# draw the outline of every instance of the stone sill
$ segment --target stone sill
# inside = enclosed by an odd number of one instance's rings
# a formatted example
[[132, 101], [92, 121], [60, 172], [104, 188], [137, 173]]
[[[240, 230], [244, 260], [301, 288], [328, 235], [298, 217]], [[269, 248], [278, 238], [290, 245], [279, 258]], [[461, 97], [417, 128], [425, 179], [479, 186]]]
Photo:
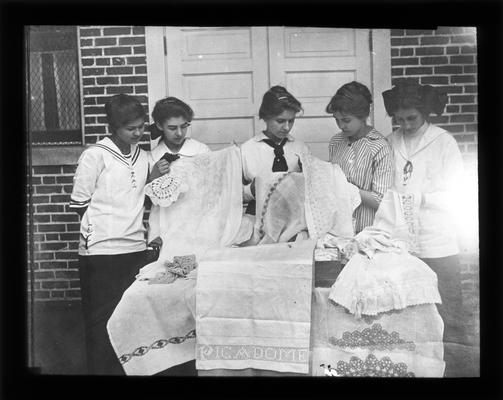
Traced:
[[31, 157], [32, 166], [48, 166], [71, 165], [76, 165], [80, 155], [86, 147], [81, 145], [79, 146], [51, 146], [36, 148], [32, 148]]

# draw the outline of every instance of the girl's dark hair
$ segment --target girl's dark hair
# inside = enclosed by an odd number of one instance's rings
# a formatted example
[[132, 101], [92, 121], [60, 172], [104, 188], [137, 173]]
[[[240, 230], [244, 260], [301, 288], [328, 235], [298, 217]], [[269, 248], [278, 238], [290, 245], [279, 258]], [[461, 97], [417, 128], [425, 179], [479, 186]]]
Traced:
[[282, 86], [273, 86], [264, 94], [259, 111], [259, 118], [265, 120], [269, 119], [278, 115], [287, 110], [291, 110], [296, 113], [302, 110], [302, 106], [300, 102]]
[[442, 114], [448, 99], [446, 94], [440, 92], [435, 88], [429, 85], [421, 85], [416, 82], [411, 80], [407, 80], [399, 83], [391, 89], [382, 93], [386, 111], [388, 115], [393, 116], [398, 109], [409, 109], [414, 108], [418, 110], [426, 120], [432, 112], [438, 115]]
[[146, 117], [145, 109], [135, 97], [125, 94], [119, 94], [111, 97], [105, 105], [105, 109], [107, 121], [113, 133], [118, 129], [137, 119], [142, 118], [144, 121]]
[[365, 119], [369, 116], [370, 110], [370, 105], [372, 102], [372, 97], [368, 88], [364, 85], [356, 81], [345, 84], [339, 88], [326, 107], [326, 112], [333, 115], [335, 112], [339, 112], [352, 115], [360, 119]]
[[174, 117], [181, 117], [189, 122], [193, 120], [194, 113], [190, 106], [176, 97], [167, 97], [156, 102], [152, 113], [152, 117], [156, 123], [161, 125], [168, 119]]

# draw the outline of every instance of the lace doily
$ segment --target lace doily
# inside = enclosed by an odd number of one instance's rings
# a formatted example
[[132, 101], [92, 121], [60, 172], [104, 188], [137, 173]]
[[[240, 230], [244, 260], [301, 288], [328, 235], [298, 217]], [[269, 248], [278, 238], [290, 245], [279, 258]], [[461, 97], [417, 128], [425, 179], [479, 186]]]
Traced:
[[182, 180], [180, 177], [167, 174], [154, 180], [147, 185], [144, 192], [151, 198], [153, 204], [163, 207], [167, 207], [177, 200], [181, 193], [187, 192], [189, 188]]

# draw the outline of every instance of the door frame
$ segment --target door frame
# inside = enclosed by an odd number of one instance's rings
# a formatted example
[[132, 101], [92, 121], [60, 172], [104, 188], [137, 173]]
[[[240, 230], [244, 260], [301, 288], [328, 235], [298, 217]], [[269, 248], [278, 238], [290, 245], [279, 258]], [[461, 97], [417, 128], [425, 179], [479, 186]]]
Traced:
[[[373, 98], [374, 119], [373, 124], [377, 130], [386, 136], [391, 132], [392, 127], [391, 120], [386, 113], [381, 93], [385, 90], [391, 88], [391, 54], [390, 33], [390, 29], [370, 29], [371, 59], [371, 91]], [[168, 95], [167, 90], [169, 67], [166, 62], [165, 27], [155, 26], [147, 26], [145, 29], [146, 49], [148, 92], [148, 101], [149, 111], [153, 110], [156, 101]]]

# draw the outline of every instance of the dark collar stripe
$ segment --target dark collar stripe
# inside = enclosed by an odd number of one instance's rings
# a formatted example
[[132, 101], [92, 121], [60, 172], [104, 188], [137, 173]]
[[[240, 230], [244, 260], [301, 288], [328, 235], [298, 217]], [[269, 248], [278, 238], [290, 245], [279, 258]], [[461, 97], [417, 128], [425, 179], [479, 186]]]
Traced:
[[134, 154], [132, 157], [132, 165], [134, 165], [139, 157], [140, 152], [140, 148], [138, 147], [137, 146]]
[[129, 164], [122, 156], [118, 155], [115, 151], [111, 149], [106, 146], [100, 144], [96, 144], [94, 145], [102, 148], [110, 152], [115, 158], [123, 163], [127, 166], [129, 166]]

